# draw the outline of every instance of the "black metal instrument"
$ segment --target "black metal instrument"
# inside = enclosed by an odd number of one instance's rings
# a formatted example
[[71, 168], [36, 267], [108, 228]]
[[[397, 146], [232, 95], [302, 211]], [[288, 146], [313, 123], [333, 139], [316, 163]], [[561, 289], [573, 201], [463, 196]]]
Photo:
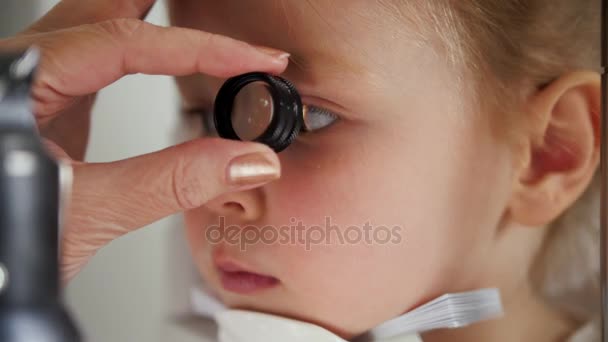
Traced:
[[35, 121], [30, 108], [30, 91], [39, 56], [37, 49], [30, 49], [24, 53], [15, 55], [0, 55], [0, 341], [7, 342], [37, 341], [42, 342], [69, 342], [80, 341], [79, 333], [66, 311], [60, 297], [59, 249], [60, 206], [61, 202], [60, 165], [46, 151], [37, 132]]

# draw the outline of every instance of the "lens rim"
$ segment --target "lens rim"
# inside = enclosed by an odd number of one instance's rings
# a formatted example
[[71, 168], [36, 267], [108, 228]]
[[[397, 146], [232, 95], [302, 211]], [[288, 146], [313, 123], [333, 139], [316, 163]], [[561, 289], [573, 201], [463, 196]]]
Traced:
[[242, 88], [251, 83], [260, 81], [266, 83], [273, 101], [274, 112], [267, 129], [257, 138], [253, 141], [266, 144], [278, 153], [287, 148], [293, 141], [303, 126], [303, 107], [300, 95], [290, 82], [281, 77], [259, 72], [253, 72], [229, 78], [221, 87], [216, 97], [214, 105], [214, 122], [218, 135], [223, 138], [242, 141], [235, 131], [232, 122], [232, 111], [235, 98]]

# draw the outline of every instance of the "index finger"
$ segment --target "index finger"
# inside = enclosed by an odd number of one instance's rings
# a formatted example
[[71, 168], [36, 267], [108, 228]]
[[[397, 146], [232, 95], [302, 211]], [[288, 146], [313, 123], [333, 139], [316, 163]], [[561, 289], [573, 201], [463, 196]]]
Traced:
[[[156, 26], [136, 19], [118, 19], [92, 25], [88, 25], [57, 32], [32, 36], [39, 38], [32, 42], [42, 48], [43, 55], [37, 79], [33, 88], [33, 95], [36, 100], [34, 109], [38, 119], [48, 119], [61, 110], [69, 102], [65, 99], [94, 93], [126, 75], [137, 73], [178, 76], [201, 73], [217, 77], [228, 77], [252, 71], [275, 73], [282, 73], [287, 66], [289, 54], [278, 50], [258, 47], [224, 36], [186, 28]], [[27, 39], [21, 39], [19, 44], [29, 43]]]
[[39, 20], [25, 30], [22, 34], [40, 33], [104, 21], [116, 18], [136, 18], [143, 19], [154, 4], [156, 0], [62, 0]]

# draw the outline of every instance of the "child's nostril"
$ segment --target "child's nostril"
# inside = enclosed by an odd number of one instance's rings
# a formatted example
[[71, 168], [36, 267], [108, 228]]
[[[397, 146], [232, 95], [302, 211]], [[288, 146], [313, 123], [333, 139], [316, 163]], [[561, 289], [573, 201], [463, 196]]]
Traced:
[[234, 211], [241, 212], [245, 211], [245, 209], [240, 203], [234, 202], [228, 202], [223, 204], [223, 208], [230, 211]]

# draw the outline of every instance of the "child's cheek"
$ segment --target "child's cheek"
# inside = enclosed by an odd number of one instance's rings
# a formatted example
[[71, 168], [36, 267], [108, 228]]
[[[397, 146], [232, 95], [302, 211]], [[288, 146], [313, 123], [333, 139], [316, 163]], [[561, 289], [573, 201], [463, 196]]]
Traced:
[[[439, 146], [432, 134], [405, 134], [405, 129], [382, 130], [383, 134], [353, 134], [348, 144], [324, 144], [322, 149], [298, 147], [282, 160], [283, 174], [282, 178], [268, 186], [268, 218], [273, 222], [302, 222], [308, 229], [319, 226], [342, 235], [343, 243], [333, 233], [331, 243], [310, 243], [313, 247], [300, 243], [270, 251], [280, 262], [280, 267], [295, 284], [304, 284], [319, 291], [324, 291], [338, 302], [343, 299], [346, 307], [348, 297], [366, 291], [376, 291], [376, 284], [397, 284], [402, 287], [390, 293], [398, 307], [387, 306], [386, 310], [395, 314], [420, 300], [426, 293], [435, 291], [437, 283], [445, 283], [442, 274], [457, 258], [452, 257], [467, 246], [451, 238], [460, 235], [462, 240], [476, 222], [468, 222], [472, 227], [460, 227], [459, 213], [466, 211], [467, 202], [459, 198], [454, 202], [453, 193], [467, 193], [460, 172], [444, 146]], [[443, 130], [440, 125], [434, 125], [444, 140], [452, 141], [452, 149], [461, 151], [469, 147], [459, 147], [457, 138], [449, 138], [450, 130]], [[391, 239], [385, 241], [384, 234], [373, 235], [381, 227], [390, 228]], [[365, 239], [366, 228], [371, 232], [371, 239]], [[375, 311], [370, 307], [366, 311], [372, 315]], [[362, 272], [366, 274], [366, 279], [360, 279]]]

